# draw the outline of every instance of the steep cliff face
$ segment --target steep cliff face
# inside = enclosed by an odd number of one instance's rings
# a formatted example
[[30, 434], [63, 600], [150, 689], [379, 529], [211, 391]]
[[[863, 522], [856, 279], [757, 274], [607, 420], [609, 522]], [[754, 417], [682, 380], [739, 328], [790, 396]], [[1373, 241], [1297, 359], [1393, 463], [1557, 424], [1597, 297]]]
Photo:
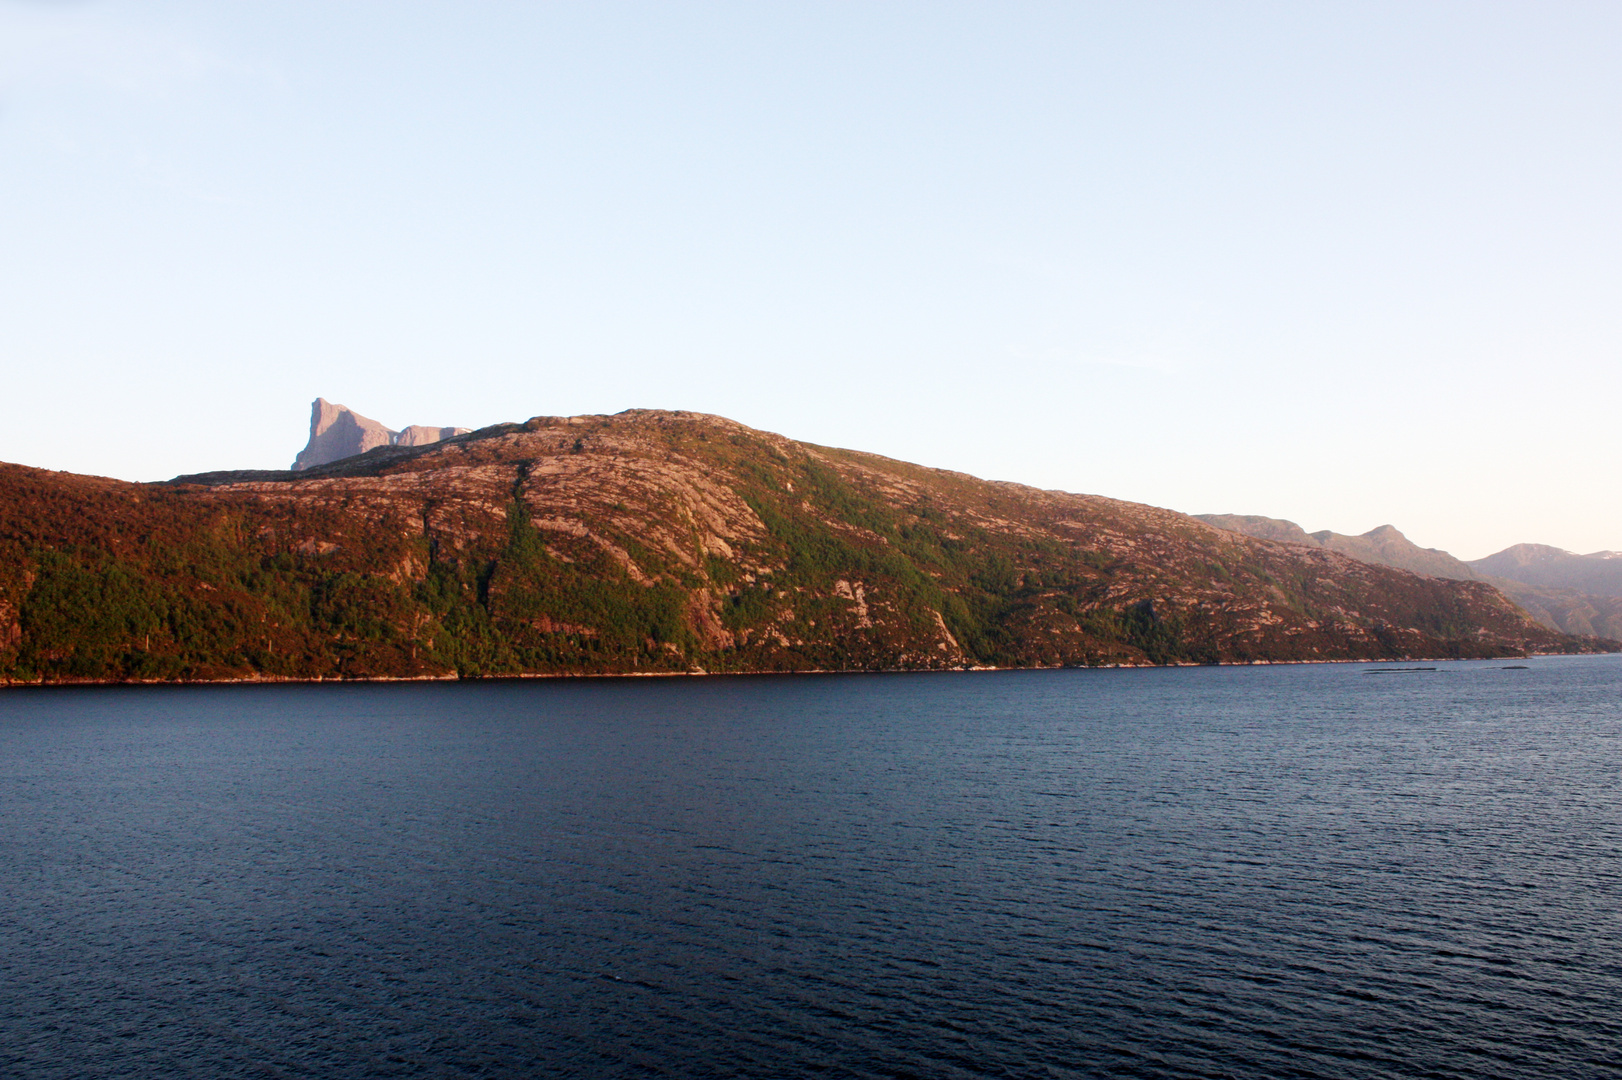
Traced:
[[431, 444], [470, 431], [466, 428], [413, 425], [401, 431], [392, 430], [343, 406], [318, 398], [312, 404], [309, 440], [292, 465], [292, 470], [300, 471], [365, 453], [375, 448], [394, 445], [419, 446]]
[[18, 613], [16, 640], [0, 649], [0, 673], [15, 678], [303, 678], [613, 672], [856, 670], [1508, 655], [1600, 647], [1542, 629], [1489, 585], [1417, 576], [1316, 548], [1253, 539], [1156, 507], [975, 479], [851, 451], [812, 446], [701, 414], [635, 411], [612, 416], [542, 417], [420, 447], [394, 445], [297, 472], [204, 475], [148, 486], [0, 466], [0, 601]]

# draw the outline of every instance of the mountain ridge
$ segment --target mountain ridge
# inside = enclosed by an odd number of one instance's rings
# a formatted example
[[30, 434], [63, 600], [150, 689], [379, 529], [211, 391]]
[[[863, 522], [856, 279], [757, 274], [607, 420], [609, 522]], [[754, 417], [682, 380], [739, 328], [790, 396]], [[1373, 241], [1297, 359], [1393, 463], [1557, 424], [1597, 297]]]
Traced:
[[1488, 557], [1466, 562], [1438, 549], [1419, 548], [1389, 524], [1355, 537], [1324, 530], [1309, 534], [1294, 522], [1255, 515], [1209, 514], [1196, 516], [1205, 522], [1257, 537], [1330, 548], [1369, 562], [1457, 580], [1481, 580], [1493, 585], [1544, 626], [1563, 633], [1614, 639], [1622, 636], [1622, 556], [1612, 551], [1580, 556], [1548, 545], [1518, 544]]
[[1360, 535], [1342, 534], [1327, 530], [1308, 533], [1295, 522], [1256, 515], [1202, 514], [1193, 516], [1210, 524], [1255, 536], [1285, 542], [1309, 544], [1337, 551], [1365, 561], [1438, 577], [1460, 580], [1477, 580], [1478, 576], [1469, 565], [1440, 549], [1420, 548], [1392, 525], [1381, 525]]

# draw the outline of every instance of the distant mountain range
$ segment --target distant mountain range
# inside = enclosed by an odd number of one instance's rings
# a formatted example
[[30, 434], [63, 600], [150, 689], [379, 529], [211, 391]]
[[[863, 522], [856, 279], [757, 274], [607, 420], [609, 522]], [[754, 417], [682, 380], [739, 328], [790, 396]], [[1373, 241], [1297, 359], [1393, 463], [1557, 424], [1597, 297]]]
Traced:
[[1334, 550], [1368, 563], [1454, 580], [1483, 580], [1497, 587], [1544, 625], [1565, 633], [1622, 639], [1622, 553], [1606, 551], [1580, 555], [1547, 545], [1519, 544], [1485, 558], [1466, 562], [1438, 549], [1420, 548], [1389, 524], [1360, 535], [1338, 534], [1328, 530], [1309, 533], [1292, 521], [1249, 515], [1215, 514], [1195, 516], [1207, 523], [1255, 537]]
[[1308, 533], [1293, 521], [1255, 516], [1222, 514], [1218, 515], [1195, 515], [1198, 519], [1218, 527], [1265, 539], [1325, 548], [1345, 554], [1364, 562], [1407, 570], [1416, 573], [1457, 580], [1477, 580], [1478, 576], [1469, 565], [1438, 549], [1420, 548], [1391, 525], [1383, 525], [1360, 535], [1339, 534], [1328, 530]]
[[[635, 410], [611, 416], [540, 417], [415, 444], [321, 400], [301, 470], [201, 474], [147, 485], [0, 464], [0, 681], [412, 678], [550, 674], [884, 670], [1508, 656], [1621, 648], [1542, 627], [1486, 582], [1428, 576], [1354, 558], [1319, 543], [1274, 543], [1167, 510], [1095, 496], [1046, 491], [800, 442], [699, 413]], [[311, 462], [358, 432], [377, 446], [321, 465]], [[1370, 550], [1400, 551], [1395, 537], [1371, 537]]]

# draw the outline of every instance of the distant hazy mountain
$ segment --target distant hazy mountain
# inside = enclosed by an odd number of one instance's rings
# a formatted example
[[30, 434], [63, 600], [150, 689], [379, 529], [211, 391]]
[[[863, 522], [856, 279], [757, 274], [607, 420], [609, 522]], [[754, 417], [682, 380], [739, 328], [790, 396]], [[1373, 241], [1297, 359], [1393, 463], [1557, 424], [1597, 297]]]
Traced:
[[1323, 546], [1295, 522], [1256, 515], [1207, 514], [1194, 515], [1197, 519], [1220, 528], [1258, 538], [1288, 543], [1295, 543], [1319, 547]]
[[1294, 522], [1252, 515], [1216, 515], [1196, 515], [1199, 519], [1215, 526], [1259, 538], [1326, 548], [1372, 564], [1392, 567], [1430, 576], [1458, 580], [1475, 580], [1482, 576], [1471, 569], [1470, 565], [1441, 550], [1418, 547], [1393, 526], [1383, 525], [1360, 535], [1347, 535], [1325, 530], [1309, 534]]
[[1565, 633], [1614, 639], [1622, 638], [1622, 554], [1611, 552], [1577, 555], [1547, 545], [1520, 544], [1488, 557], [1466, 563], [1443, 551], [1418, 547], [1388, 524], [1355, 537], [1326, 530], [1309, 534], [1294, 522], [1253, 515], [1198, 515], [1199, 519], [1215, 526], [1259, 538], [1327, 548], [1365, 562], [1448, 579], [1486, 581], [1498, 588], [1545, 627]]
[[1546, 626], [1569, 633], [1608, 637], [1622, 636], [1622, 553], [1606, 551], [1580, 555], [1547, 545], [1521, 544], [1468, 564]]
[[1482, 576], [1490, 576], [1542, 587], [1573, 590], [1599, 597], [1622, 597], [1622, 553], [1609, 551], [1580, 555], [1547, 545], [1519, 544], [1469, 564]]
[[342, 406], [318, 398], [313, 402], [308, 445], [297, 456], [291, 468], [300, 471], [360, 454], [381, 446], [421, 446], [469, 432], [469, 428], [414, 425], [397, 432]]

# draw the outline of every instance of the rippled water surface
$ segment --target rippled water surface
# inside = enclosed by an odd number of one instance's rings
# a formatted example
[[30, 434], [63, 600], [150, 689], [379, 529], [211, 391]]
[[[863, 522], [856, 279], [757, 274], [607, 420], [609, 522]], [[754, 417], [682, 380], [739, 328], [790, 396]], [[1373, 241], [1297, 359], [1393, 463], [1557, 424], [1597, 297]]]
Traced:
[[0, 691], [0, 1075], [29, 1077], [700, 1076], [1582, 1077], [1622, 1075], [1622, 657], [1442, 664], [1437, 671], [1374, 675], [1364, 666], [429, 685]]

